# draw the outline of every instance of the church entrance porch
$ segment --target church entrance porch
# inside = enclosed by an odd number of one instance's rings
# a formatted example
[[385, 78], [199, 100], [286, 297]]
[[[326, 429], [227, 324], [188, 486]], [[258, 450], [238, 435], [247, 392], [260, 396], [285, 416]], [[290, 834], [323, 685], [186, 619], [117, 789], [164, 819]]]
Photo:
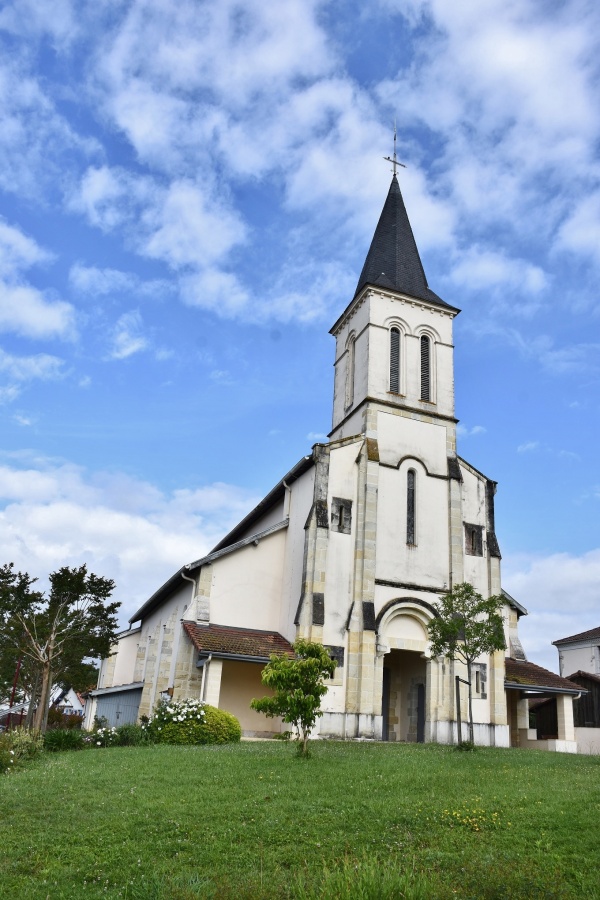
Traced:
[[424, 743], [425, 737], [426, 661], [420, 652], [393, 649], [384, 656], [383, 671], [382, 715], [383, 719], [382, 740]]

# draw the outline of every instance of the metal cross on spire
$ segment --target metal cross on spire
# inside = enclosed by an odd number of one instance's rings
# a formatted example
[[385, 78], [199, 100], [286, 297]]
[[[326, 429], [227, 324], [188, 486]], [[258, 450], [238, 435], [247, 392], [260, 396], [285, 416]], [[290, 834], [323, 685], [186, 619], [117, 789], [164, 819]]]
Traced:
[[384, 157], [385, 160], [391, 162], [393, 166], [392, 170], [395, 177], [396, 175], [396, 170], [398, 166], [406, 168], [405, 164], [398, 161], [396, 152], [397, 134], [396, 127], [396, 123], [394, 123], [394, 144], [393, 157]]

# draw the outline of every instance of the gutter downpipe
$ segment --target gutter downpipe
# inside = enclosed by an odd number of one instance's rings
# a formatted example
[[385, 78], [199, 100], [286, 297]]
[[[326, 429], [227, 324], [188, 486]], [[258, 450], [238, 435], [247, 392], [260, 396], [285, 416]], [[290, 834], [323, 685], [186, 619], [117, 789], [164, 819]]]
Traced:
[[283, 478], [282, 483], [286, 491], [283, 513], [284, 519], [289, 517], [290, 508], [291, 504], [291, 488]]
[[194, 598], [195, 596], [195, 592], [196, 584], [195, 579], [192, 578], [186, 575], [182, 571], [180, 574], [183, 579], [193, 584], [191, 603], [193, 603]]
[[[205, 695], [206, 679], [207, 670], [210, 664], [212, 657], [212, 653], [210, 653], [205, 662], [202, 668], [202, 677], [201, 684], [200, 699], [204, 702]], [[194, 579], [187, 576], [181, 571], [181, 577], [189, 582], [193, 584], [192, 597], [192, 602], [194, 602], [196, 583]]]
[[203, 703], [205, 700], [205, 695], [206, 675], [213, 655], [214, 654], [210, 653], [204, 663], [202, 669], [201, 692], [201, 696], [200, 698]]

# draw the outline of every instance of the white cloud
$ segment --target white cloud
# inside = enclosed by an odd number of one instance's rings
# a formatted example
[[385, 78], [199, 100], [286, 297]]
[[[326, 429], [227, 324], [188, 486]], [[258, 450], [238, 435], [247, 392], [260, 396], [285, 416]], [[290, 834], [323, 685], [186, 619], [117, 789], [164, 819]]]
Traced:
[[29, 427], [34, 424], [34, 420], [31, 418], [18, 413], [13, 415], [14, 422], [15, 420], [18, 424], [23, 427]]
[[529, 441], [521, 444], [517, 447], [517, 452], [522, 453], [537, 451], [540, 447], [539, 441]]
[[110, 352], [110, 358], [120, 360], [127, 358], [149, 347], [149, 342], [143, 333], [143, 323], [142, 318], [138, 310], [134, 310], [120, 316], [113, 330], [112, 337], [112, 344]]
[[18, 229], [10, 225], [0, 217], [0, 270], [5, 278], [15, 275], [37, 264], [49, 261], [53, 257], [48, 251], [41, 247], [31, 238]]
[[306, 436], [307, 441], [315, 442], [327, 440], [327, 436], [325, 433], [321, 433], [309, 432]]
[[[449, 3], [444, 0], [389, 0], [381, 4], [386, 11], [406, 16], [417, 35], [410, 66], [401, 58], [403, 66], [395, 78], [386, 79], [377, 88], [381, 101], [407, 125], [426, 129], [439, 148], [435, 167], [431, 172], [437, 191], [452, 203], [461, 231], [471, 239], [478, 234], [492, 250], [489, 228], [501, 225], [516, 247], [536, 234], [550, 248], [558, 226], [575, 204], [577, 211], [563, 226], [558, 242], [584, 253], [596, 253], [592, 236], [599, 231], [596, 204], [586, 198], [597, 181], [597, 143], [600, 136], [600, 111], [597, 101], [599, 66], [594, 42], [600, 22], [598, 5], [571, 0], [554, 7], [551, 15], [534, 0], [483, 0], [477, 3]], [[533, 270], [533, 291], [541, 274]]]
[[53, 337], [64, 339], [73, 339], [76, 333], [75, 324], [75, 312], [72, 306], [64, 301], [47, 299], [42, 292], [28, 284], [12, 284], [0, 281], [0, 332], [11, 332], [26, 337], [35, 339]]
[[90, 224], [105, 232], [109, 232], [126, 224], [137, 221], [141, 207], [152, 203], [159, 189], [150, 177], [135, 175], [122, 168], [103, 165], [88, 167], [69, 197], [67, 205], [69, 210], [85, 215]]
[[127, 619], [156, 588], [183, 564], [202, 557], [257, 501], [248, 491], [229, 484], [215, 483], [193, 490], [177, 490], [167, 495], [150, 484], [119, 473], [91, 473], [69, 463], [23, 459], [21, 463], [0, 465], [0, 539], [5, 559], [41, 578], [62, 565], [79, 565], [85, 561], [95, 573], [113, 578], [117, 585], [115, 597], [124, 603], [123, 620]]
[[212, 268], [209, 268], [201, 273], [182, 277], [179, 284], [183, 302], [188, 305], [211, 310], [225, 318], [235, 317], [243, 313], [249, 304], [250, 296], [248, 292], [235, 275]]
[[20, 357], [7, 353], [0, 348], [0, 373], [4, 373], [13, 380], [19, 382], [25, 382], [33, 380], [52, 380], [62, 376], [64, 363], [63, 359], [47, 354], [40, 354]]
[[148, 220], [152, 228], [142, 249], [145, 255], [163, 260], [176, 269], [188, 266], [201, 269], [225, 258], [233, 247], [246, 241], [246, 228], [239, 216], [206, 191], [189, 181], [175, 181], [169, 187], [160, 204], [148, 212]]
[[101, 268], [93, 266], [87, 266], [80, 262], [76, 262], [69, 271], [69, 282], [72, 288], [84, 297], [94, 298], [114, 294], [126, 294], [154, 298], [158, 298], [172, 293], [174, 289], [173, 285], [165, 279], [155, 279], [143, 281], [137, 274], [110, 268]]
[[600, 548], [579, 555], [561, 553], [545, 556], [533, 556], [517, 555], [503, 559], [503, 582], [510, 594], [527, 608], [530, 615], [520, 620], [520, 632], [525, 650], [531, 660], [558, 672], [558, 654], [551, 641], [598, 626], [598, 611], [600, 607]]
[[36, 339], [50, 337], [72, 339], [75, 335], [75, 311], [71, 305], [63, 301], [49, 298], [41, 291], [26, 282], [23, 276], [24, 272], [34, 265], [49, 261], [53, 256], [24, 233], [0, 218], [0, 316], [0, 332], [12, 332], [22, 336]]
[[[461, 253], [459, 260], [451, 269], [450, 280], [456, 284], [477, 291], [489, 289], [499, 290], [508, 288], [530, 296], [537, 295], [547, 287], [548, 277], [542, 269], [522, 259], [509, 258], [505, 253], [475, 245]], [[521, 303], [517, 308], [523, 308]]]
[[141, 158], [169, 166], [175, 161], [181, 163], [180, 148], [202, 147], [209, 140], [215, 127], [224, 128], [228, 121], [219, 110], [228, 110], [236, 116], [255, 109], [257, 105], [271, 108], [275, 119], [277, 106], [295, 84], [320, 76], [335, 64], [335, 55], [317, 21], [315, 0], [284, 0], [276, 5], [241, 4], [235, 0], [208, 0], [202, 4], [200, 15], [197, 4], [184, 0], [173, 6], [155, 0], [133, 3], [116, 31], [109, 32], [98, 53], [96, 72], [98, 83], [105, 93], [105, 108], [132, 143]]
[[79, 10], [74, 9], [73, 0], [52, 0], [51, 4], [38, 0], [7, 0], [0, 11], [0, 30], [5, 30], [15, 35], [30, 36], [48, 35], [55, 46], [61, 47], [72, 42], [79, 32]]
[[21, 391], [20, 386], [13, 384], [12, 385], [0, 386], [0, 405], [3, 405], [11, 403], [18, 397]]
[[560, 227], [557, 236], [556, 245], [558, 249], [564, 249], [592, 257], [600, 262], [600, 192], [596, 191], [590, 195], [579, 198], [576, 207]]
[[[8, 193], [43, 202], [49, 195], [61, 192], [64, 184], [63, 165], [76, 170], [83, 160], [98, 153], [99, 147], [95, 140], [80, 137], [65, 118], [58, 112], [52, 99], [32, 75], [29, 68], [30, 55], [20, 56], [17, 48], [10, 54], [6, 53], [0, 64], [0, 188]], [[20, 11], [19, 16], [27, 15]]]
[[480, 435], [486, 433], [487, 429], [481, 425], [475, 425], [470, 428], [466, 425], [459, 423], [456, 429], [457, 436], [463, 438]]

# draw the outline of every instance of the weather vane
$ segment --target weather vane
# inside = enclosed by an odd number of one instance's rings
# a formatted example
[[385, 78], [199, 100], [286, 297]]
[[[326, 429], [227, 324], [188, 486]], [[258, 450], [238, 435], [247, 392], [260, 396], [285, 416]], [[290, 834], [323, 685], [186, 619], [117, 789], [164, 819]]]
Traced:
[[397, 134], [396, 129], [396, 123], [394, 123], [394, 146], [393, 157], [384, 157], [385, 160], [391, 162], [393, 166], [393, 170], [394, 177], [396, 174], [396, 170], [398, 166], [406, 168], [405, 164], [398, 161], [396, 151]]

